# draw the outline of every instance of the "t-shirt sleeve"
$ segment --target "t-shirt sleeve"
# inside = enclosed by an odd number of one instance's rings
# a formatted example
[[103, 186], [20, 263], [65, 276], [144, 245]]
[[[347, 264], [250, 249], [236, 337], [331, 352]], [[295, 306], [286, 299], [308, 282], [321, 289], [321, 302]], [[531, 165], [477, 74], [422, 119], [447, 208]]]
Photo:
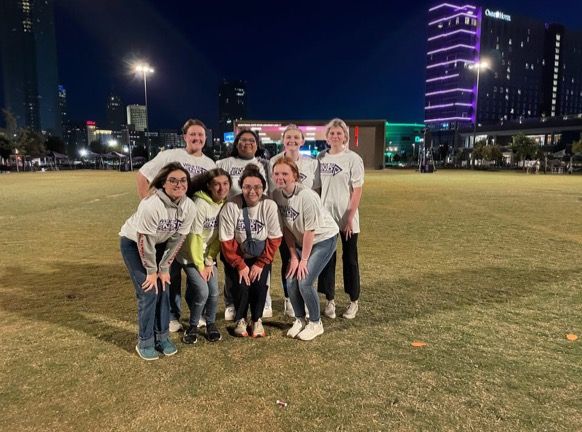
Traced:
[[195, 207], [192, 201], [188, 199], [189, 201], [185, 208], [184, 217], [184, 222], [178, 231], [178, 233], [182, 235], [186, 235], [190, 233], [193, 222], [197, 212], [195, 212]]
[[194, 234], [202, 234], [206, 215], [205, 213], [207, 213], [202, 209], [203, 204], [198, 204], [197, 207], [191, 229], [191, 233]]
[[219, 222], [219, 241], [228, 241], [234, 238], [235, 223], [236, 213], [237, 208], [236, 204], [231, 202], [227, 202], [224, 206], [220, 213]]
[[308, 193], [304, 193], [302, 205], [304, 228], [305, 231], [311, 231], [316, 230], [319, 226], [320, 210], [317, 201], [315, 197]]
[[142, 166], [139, 171], [150, 183], [155, 177], [163, 167], [165, 163], [166, 156], [164, 151], [162, 151], [153, 159]]
[[314, 171], [314, 177], [313, 182], [312, 189], [321, 189], [321, 182], [320, 171], [319, 160], [315, 159], [312, 162], [312, 168]]
[[277, 204], [273, 200], [266, 201], [267, 206], [266, 209], [267, 210], [266, 214], [268, 230], [267, 238], [279, 238], [283, 236], [281, 229]]
[[141, 201], [138, 208], [137, 228], [137, 232], [146, 235], [154, 235], [157, 233], [157, 229], [160, 218], [159, 209], [156, 203], [157, 198], [155, 196], [148, 198]]
[[364, 183], [364, 167], [362, 158], [356, 154], [351, 169], [351, 185], [353, 188], [362, 187]]

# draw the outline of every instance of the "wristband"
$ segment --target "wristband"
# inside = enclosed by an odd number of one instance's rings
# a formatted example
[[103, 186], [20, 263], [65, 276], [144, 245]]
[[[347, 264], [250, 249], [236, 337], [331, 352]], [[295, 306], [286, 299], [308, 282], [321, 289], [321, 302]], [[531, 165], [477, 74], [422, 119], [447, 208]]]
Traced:
[[307, 262], [308, 260], [308, 258], [302, 258], [301, 261], [303, 261]]

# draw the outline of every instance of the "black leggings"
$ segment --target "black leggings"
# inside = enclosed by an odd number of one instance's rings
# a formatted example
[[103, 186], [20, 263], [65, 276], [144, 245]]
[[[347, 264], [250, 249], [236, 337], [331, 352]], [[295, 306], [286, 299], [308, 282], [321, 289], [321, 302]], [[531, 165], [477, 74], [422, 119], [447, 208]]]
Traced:
[[[358, 258], [357, 244], [358, 234], [352, 234], [350, 238], [346, 239], [344, 232], [340, 232], [340, 236], [342, 243], [342, 258], [343, 268], [344, 290], [349, 296], [351, 301], [355, 301], [359, 299], [360, 295], [360, 280]], [[327, 300], [333, 300], [335, 297], [335, 281], [336, 259], [336, 253], [335, 251], [329, 262], [319, 276], [318, 281], [318, 291], [325, 294]]]
[[[260, 277], [249, 285], [243, 281], [239, 284], [239, 278], [238, 271], [225, 262], [225, 271], [232, 282], [232, 292], [236, 313], [235, 320], [237, 321], [247, 317], [247, 312], [250, 305], [251, 317], [253, 323], [262, 317], [268, 287], [267, 282], [271, 268], [271, 264], [264, 266]], [[251, 268], [255, 260], [245, 260], [246, 265]]]

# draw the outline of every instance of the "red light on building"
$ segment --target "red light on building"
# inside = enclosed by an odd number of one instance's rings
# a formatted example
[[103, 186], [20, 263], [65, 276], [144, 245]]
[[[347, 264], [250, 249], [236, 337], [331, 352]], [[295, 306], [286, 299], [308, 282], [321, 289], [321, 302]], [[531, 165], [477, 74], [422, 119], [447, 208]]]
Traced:
[[86, 126], [96, 126], [96, 122], [94, 121], [87, 120], [86, 122]]
[[360, 127], [356, 126], [354, 128], [354, 146], [357, 147], [358, 147], [359, 143], [358, 141], [359, 139], [359, 128]]

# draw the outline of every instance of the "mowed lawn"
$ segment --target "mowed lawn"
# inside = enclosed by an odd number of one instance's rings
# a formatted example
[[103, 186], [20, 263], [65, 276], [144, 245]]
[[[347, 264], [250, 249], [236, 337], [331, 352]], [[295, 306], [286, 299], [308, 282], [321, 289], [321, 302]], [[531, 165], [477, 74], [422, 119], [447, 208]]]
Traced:
[[[399, 171], [367, 172], [361, 211], [360, 255], [362, 290], [360, 313], [354, 321], [324, 319], [325, 334], [309, 343], [283, 337], [292, 320], [282, 317], [282, 295], [278, 277], [273, 276], [274, 318], [267, 321], [268, 337], [258, 340], [233, 338], [225, 329], [220, 302], [218, 323], [225, 339], [213, 345], [204, 340], [191, 347], [178, 343], [178, 355], [147, 363], [136, 356], [136, 306], [132, 287], [118, 249], [118, 229], [137, 206], [134, 173], [81, 171], [0, 175], [0, 336], [0, 430], [15, 431], [181, 430], [186, 431], [453, 431], [582, 431], [582, 176], [564, 176], [448, 171], [426, 174]], [[338, 312], [342, 313], [348, 301], [341, 285], [341, 265], [338, 269]], [[566, 340], [570, 332], [581, 337], [576, 341]], [[415, 349], [413, 341], [423, 341], [428, 345]], [[286, 408], [279, 407], [277, 399], [289, 403]]]

